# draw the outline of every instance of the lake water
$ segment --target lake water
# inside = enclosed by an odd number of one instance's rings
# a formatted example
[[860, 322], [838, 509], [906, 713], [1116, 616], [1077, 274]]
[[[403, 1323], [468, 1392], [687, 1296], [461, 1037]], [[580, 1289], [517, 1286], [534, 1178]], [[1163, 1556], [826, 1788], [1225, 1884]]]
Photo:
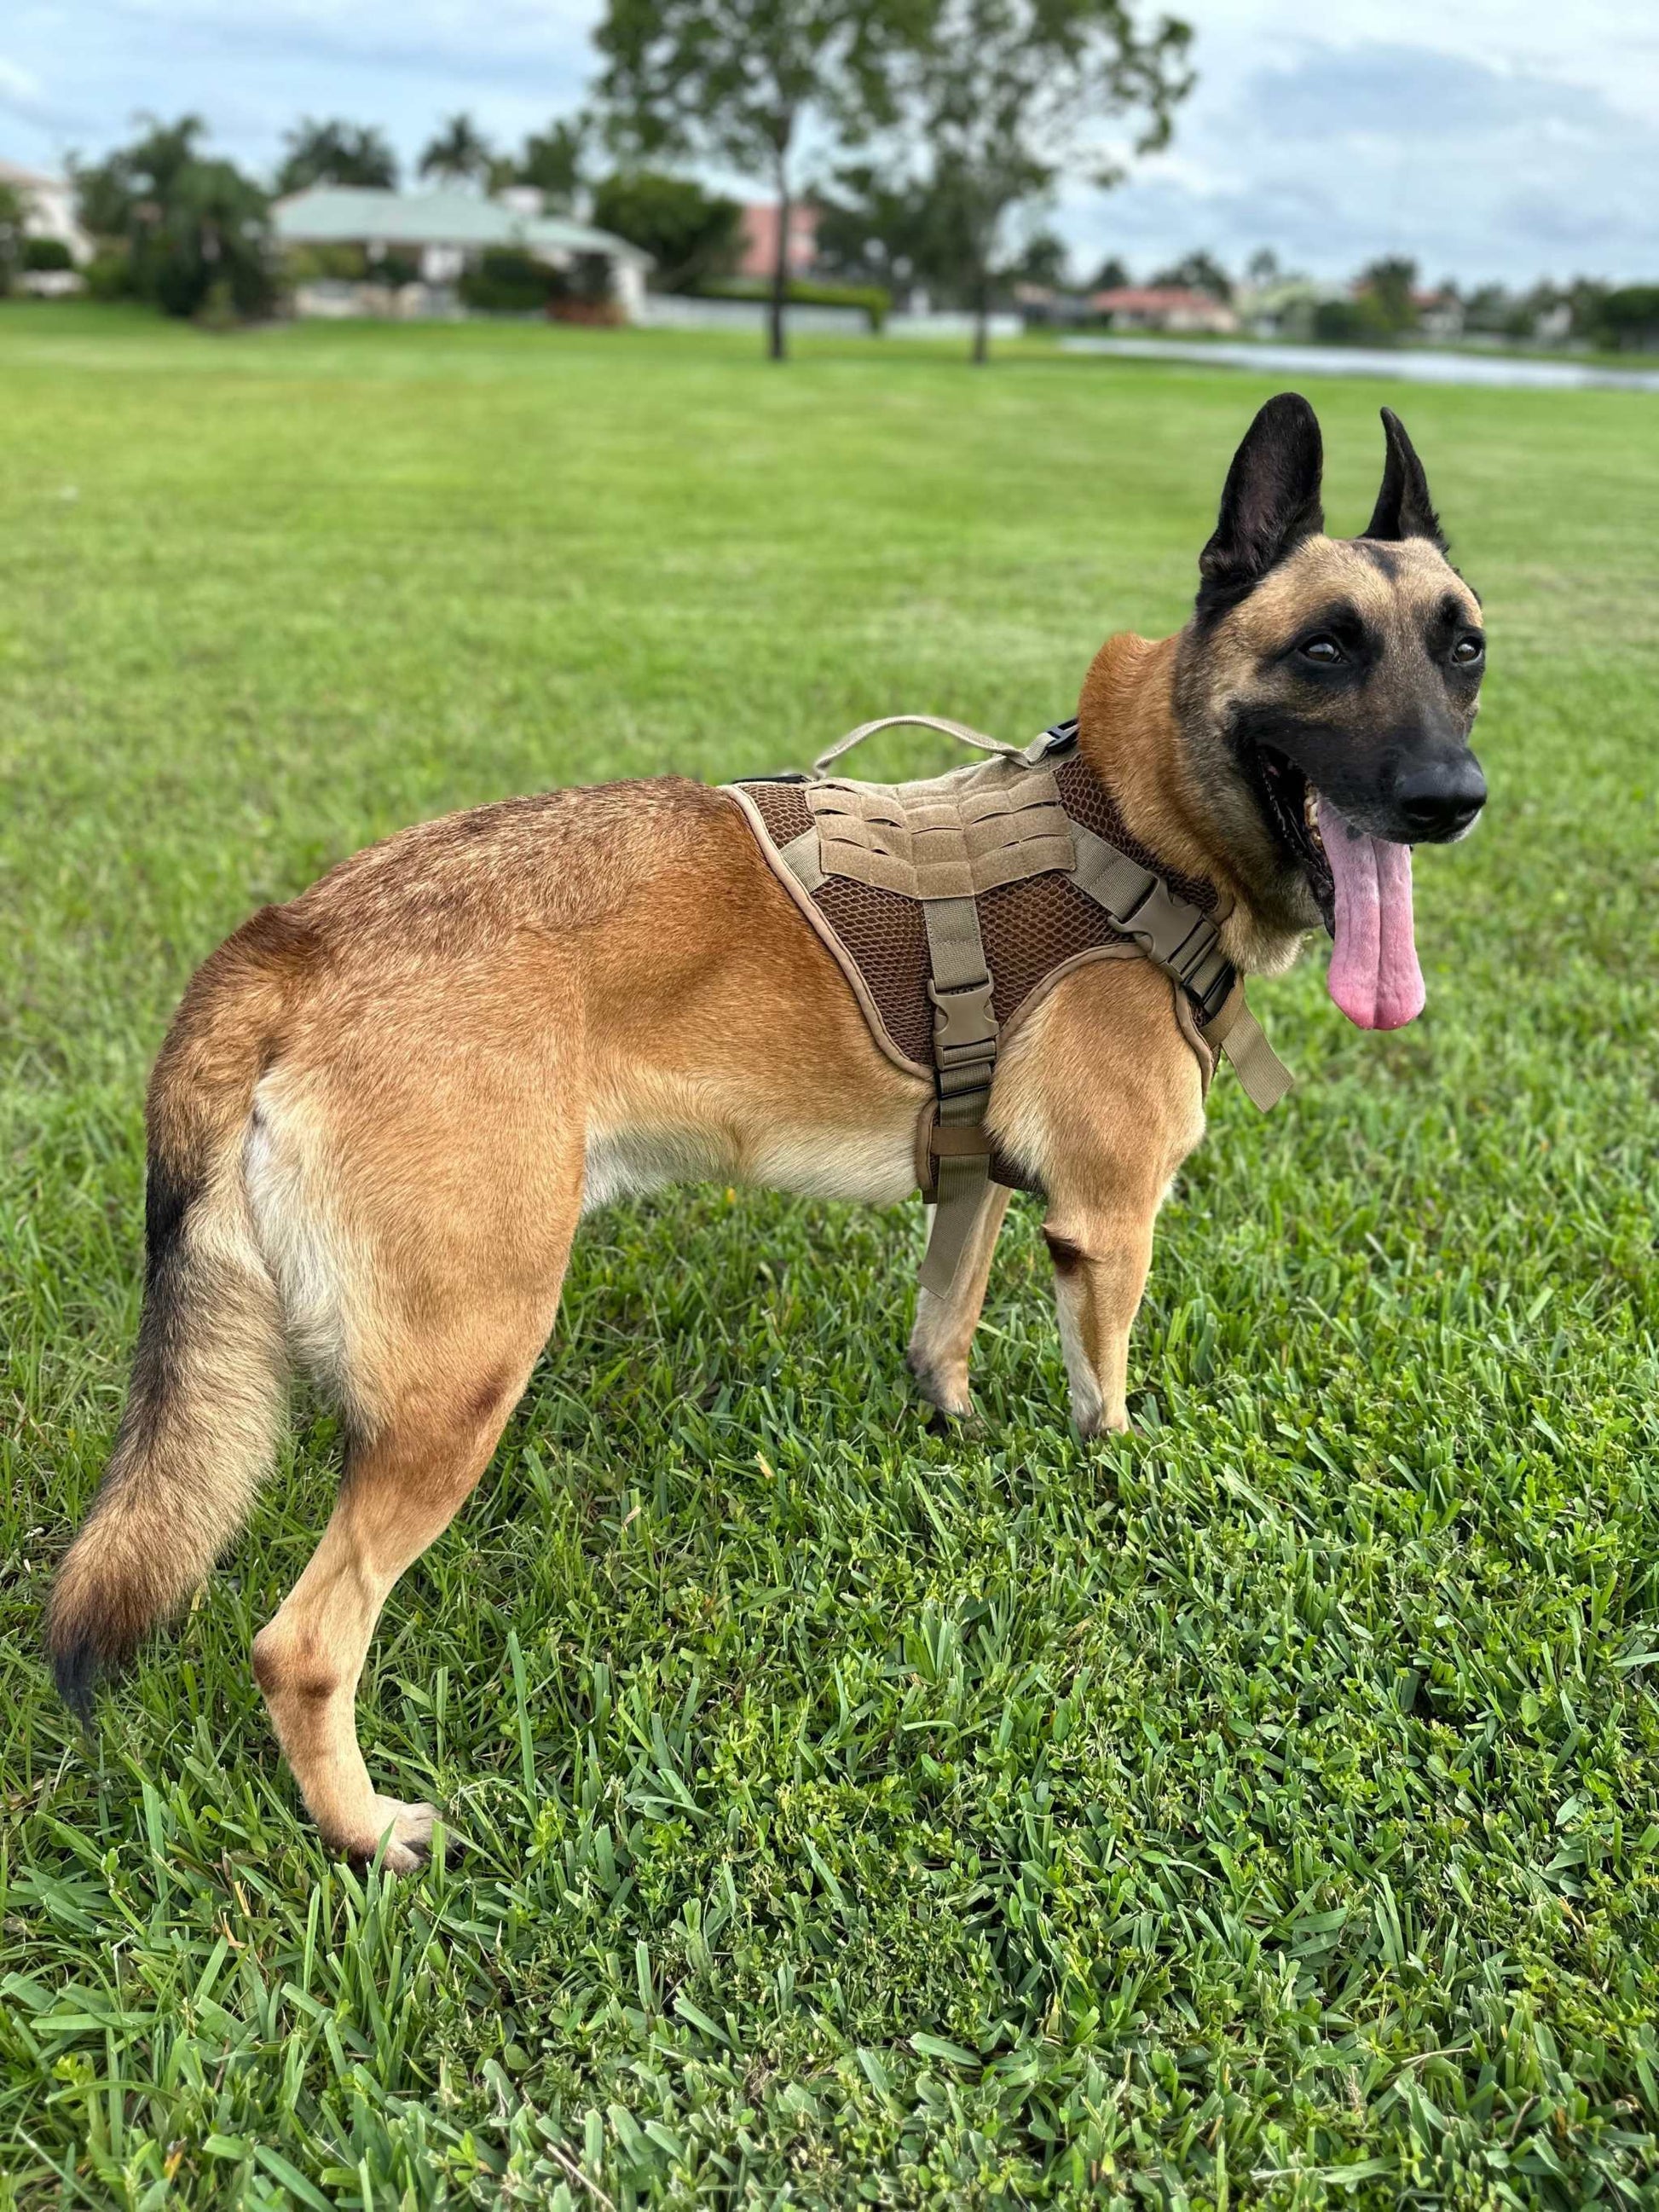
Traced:
[[1546, 390], [1594, 388], [1659, 392], [1659, 369], [1621, 369], [1585, 362], [1537, 360], [1419, 349], [1367, 349], [1251, 342], [1188, 343], [1175, 339], [1082, 335], [1061, 338], [1063, 351], [1249, 368], [1277, 374], [1371, 377], [1411, 382]]

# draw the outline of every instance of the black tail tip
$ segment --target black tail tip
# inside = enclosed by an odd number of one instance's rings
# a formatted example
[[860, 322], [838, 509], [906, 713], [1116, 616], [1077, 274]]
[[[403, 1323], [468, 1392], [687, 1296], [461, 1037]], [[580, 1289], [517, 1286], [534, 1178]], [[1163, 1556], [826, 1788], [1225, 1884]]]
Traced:
[[60, 1698], [83, 1729], [90, 1730], [93, 1724], [95, 1688], [101, 1669], [95, 1640], [90, 1634], [83, 1634], [55, 1650], [53, 1662], [56, 1686]]

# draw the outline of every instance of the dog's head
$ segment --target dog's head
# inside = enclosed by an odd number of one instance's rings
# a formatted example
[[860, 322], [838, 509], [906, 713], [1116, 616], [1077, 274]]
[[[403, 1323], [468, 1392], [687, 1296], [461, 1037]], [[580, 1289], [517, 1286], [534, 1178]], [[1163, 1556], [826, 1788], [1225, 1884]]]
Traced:
[[1463, 836], [1486, 802], [1486, 781], [1468, 742], [1486, 655], [1479, 600], [1450, 564], [1422, 465], [1398, 417], [1383, 410], [1387, 448], [1382, 484], [1371, 520], [1358, 538], [1336, 540], [1323, 534], [1319, 425], [1306, 399], [1287, 392], [1261, 409], [1228, 471], [1217, 529], [1202, 552], [1197, 608], [1181, 640], [1177, 696], [1181, 722], [1228, 847], [1268, 916], [1300, 930], [1324, 922], [1336, 939], [1329, 987], [1339, 1006], [1363, 1027], [1395, 1027], [1420, 1011], [1424, 990], [1413, 944], [1409, 848]]

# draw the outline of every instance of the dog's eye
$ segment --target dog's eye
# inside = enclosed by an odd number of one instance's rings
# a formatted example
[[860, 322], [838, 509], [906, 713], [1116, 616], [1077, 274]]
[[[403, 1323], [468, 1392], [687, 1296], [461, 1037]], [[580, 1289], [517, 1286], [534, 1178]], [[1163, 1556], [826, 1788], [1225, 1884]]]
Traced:
[[1299, 655], [1307, 661], [1321, 666], [1334, 666], [1343, 663], [1347, 657], [1335, 638], [1327, 634], [1321, 634], [1302, 641], [1297, 648]]
[[1483, 658], [1485, 650], [1484, 639], [1477, 634], [1465, 634], [1454, 647], [1452, 655], [1454, 662], [1466, 666], [1474, 665]]

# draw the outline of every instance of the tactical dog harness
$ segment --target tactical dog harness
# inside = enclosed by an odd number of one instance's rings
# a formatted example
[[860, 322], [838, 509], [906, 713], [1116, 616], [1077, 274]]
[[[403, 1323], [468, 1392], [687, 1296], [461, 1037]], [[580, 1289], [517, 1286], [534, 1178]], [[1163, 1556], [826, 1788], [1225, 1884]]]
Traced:
[[[1219, 948], [1218, 897], [1211, 886], [1165, 868], [1134, 838], [1079, 749], [1076, 719], [1057, 724], [1024, 751], [939, 717], [899, 714], [861, 725], [817, 759], [811, 772], [754, 778], [724, 787], [743, 810], [770, 866], [842, 968], [880, 1048], [897, 1066], [933, 1082], [916, 1134], [917, 1182], [935, 1212], [920, 1280], [938, 1294], [950, 1289], [988, 1180], [1029, 1189], [1037, 1186], [1000, 1152], [983, 1124], [999, 1053], [1021, 1022], [1063, 975], [1091, 959], [1146, 957], [1171, 978], [1173, 1014], [1196, 1056], [1206, 1091], [1217, 1048], [1224, 1051], [1254, 1103], [1268, 1111], [1292, 1082], [1247, 1008], [1238, 973]], [[892, 786], [826, 775], [828, 765], [875, 731], [905, 723], [935, 728], [992, 757], [935, 778]]]

